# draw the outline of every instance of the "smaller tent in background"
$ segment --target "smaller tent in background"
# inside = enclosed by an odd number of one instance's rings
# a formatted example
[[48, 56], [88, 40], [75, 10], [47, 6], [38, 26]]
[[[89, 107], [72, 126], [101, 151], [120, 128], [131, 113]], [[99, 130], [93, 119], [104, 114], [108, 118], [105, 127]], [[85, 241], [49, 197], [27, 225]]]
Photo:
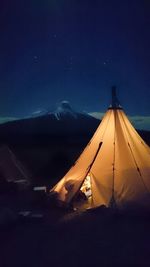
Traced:
[[17, 158], [15, 155], [8, 146], [4, 145], [0, 147], [0, 179], [9, 182], [14, 182], [20, 184], [26, 184], [26, 185], [30, 183], [30, 174], [23, 165]]
[[81, 209], [92, 208], [104, 205], [107, 207], [130, 208], [150, 208], [150, 149], [131, 124], [119, 103], [119, 102], [116, 96], [115, 87], [112, 87], [112, 104], [108, 109], [94, 135], [78, 159], [73, 166], [63, 178], [52, 188], [51, 193], [55, 196], [59, 203], [66, 206], [72, 205]]

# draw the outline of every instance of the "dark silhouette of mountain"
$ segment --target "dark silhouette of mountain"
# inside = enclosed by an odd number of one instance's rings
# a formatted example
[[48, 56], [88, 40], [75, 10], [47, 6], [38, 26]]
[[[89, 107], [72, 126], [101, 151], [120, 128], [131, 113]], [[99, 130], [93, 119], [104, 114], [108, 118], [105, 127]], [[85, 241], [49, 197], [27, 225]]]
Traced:
[[36, 117], [32, 117], [14, 121], [8, 122], [0, 125], [0, 132], [1, 142], [12, 141], [14, 138], [17, 142], [17, 138], [25, 137], [28, 139], [31, 137], [38, 137], [50, 135], [53, 136], [76, 135], [88, 134], [92, 133], [96, 129], [99, 124], [99, 120], [87, 114], [74, 111], [71, 107], [67, 101], [63, 101], [59, 107], [53, 112], [47, 112], [46, 114]]

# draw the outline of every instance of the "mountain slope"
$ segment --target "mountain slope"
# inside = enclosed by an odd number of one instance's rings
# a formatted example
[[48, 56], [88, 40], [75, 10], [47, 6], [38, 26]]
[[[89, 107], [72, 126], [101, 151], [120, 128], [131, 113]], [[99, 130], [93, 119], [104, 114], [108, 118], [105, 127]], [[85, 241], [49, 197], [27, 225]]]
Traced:
[[100, 121], [87, 114], [74, 111], [71, 107], [67, 101], [63, 101], [59, 107], [53, 112], [47, 112], [40, 116], [27, 118], [15, 121], [8, 122], [0, 125], [0, 134], [1, 142], [14, 139], [17, 141], [18, 138], [33, 138], [37, 137], [41, 138], [43, 136], [64, 136], [81, 135], [92, 134], [94, 130], [99, 126]]

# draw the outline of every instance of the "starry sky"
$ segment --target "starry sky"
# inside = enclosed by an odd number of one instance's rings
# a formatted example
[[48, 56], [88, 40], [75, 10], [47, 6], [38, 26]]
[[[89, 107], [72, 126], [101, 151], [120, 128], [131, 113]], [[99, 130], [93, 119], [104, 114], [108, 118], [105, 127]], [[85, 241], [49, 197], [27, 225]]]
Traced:
[[104, 112], [107, 108], [110, 102], [110, 89], [112, 85], [117, 85], [119, 99], [127, 113], [132, 116], [150, 116], [150, 0], [144, 0], [53, 0], [0, 0], [0, 117], [20, 117], [27, 116], [40, 109], [53, 109], [57, 103], [63, 100], [68, 100], [75, 109], [90, 112]]

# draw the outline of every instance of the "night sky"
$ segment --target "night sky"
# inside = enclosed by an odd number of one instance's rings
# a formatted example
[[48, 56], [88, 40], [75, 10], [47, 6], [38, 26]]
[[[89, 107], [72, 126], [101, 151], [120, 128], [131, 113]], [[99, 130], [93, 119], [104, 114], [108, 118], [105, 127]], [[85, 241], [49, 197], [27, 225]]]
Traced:
[[115, 84], [118, 88], [118, 94], [121, 102], [128, 115], [150, 116], [150, 0], [140, 0], [31, 0], [1, 0], [0, 5], [0, 117], [18, 117], [27, 116], [40, 109], [53, 109], [58, 102], [64, 100], [68, 100], [75, 109], [90, 112], [104, 112], [107, 108], [110, 102], [110, 87]]

